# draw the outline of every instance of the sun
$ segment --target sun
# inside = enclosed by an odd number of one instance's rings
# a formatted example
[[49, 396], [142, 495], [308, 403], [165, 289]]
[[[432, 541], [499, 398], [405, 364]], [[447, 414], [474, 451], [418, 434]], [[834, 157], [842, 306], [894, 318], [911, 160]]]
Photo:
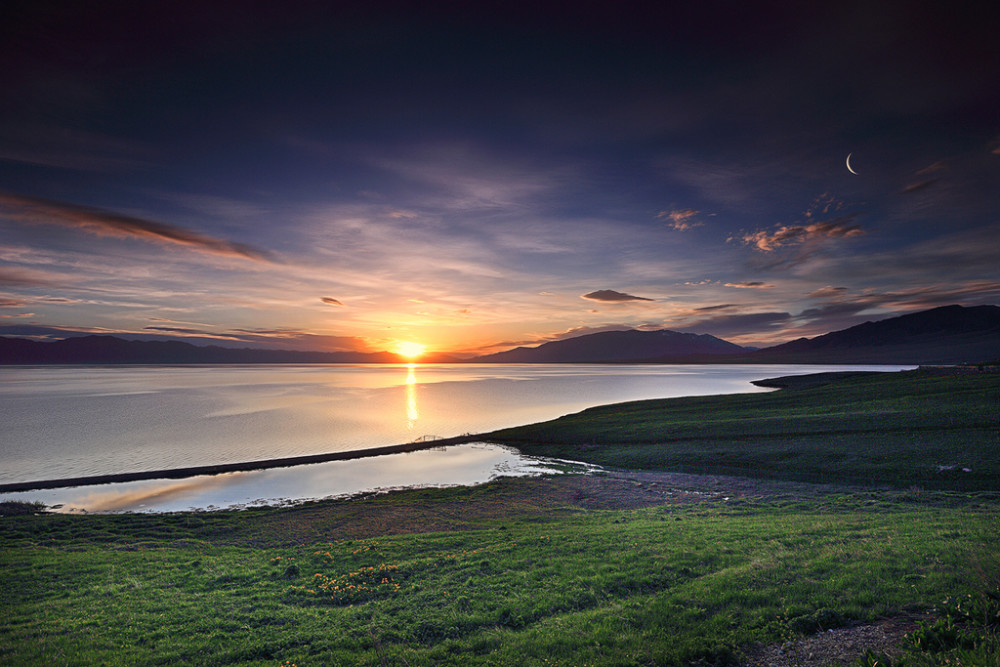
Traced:
[[396, 353], [408, 359], [415, 359], [423, 355], [426, 351], [426, 346], [420, 343], [409, 341], [401, 341], [396, 344], [395, 349]]

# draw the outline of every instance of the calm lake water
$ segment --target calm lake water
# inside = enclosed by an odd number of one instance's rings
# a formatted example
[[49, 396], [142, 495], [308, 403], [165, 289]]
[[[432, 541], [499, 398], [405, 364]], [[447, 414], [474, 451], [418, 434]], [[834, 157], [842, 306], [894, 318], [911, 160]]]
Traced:
[[[900, 370], [900, 366], [822, 366], [788, 365], [745, 366], [457, 365], [329, 365], [0, 367], [0, 483], [154, 470], [359, 449], [408, 442], [426, 436], [448, 437], [551, 419], [592, 406], [639, 399], [761, 391], [750, 380], [831, 370]], [[3, 499], [36, 499], [48, 503], [64, 503], [67, 509], [164, 511], [335, 496], [388, 487], [480, 483], [500, 474], [535, 474], [552, 469], [553, 463], [520, 456], [515, 450], [476, 443], [405, 454], [265, 471], [4, 495]]]

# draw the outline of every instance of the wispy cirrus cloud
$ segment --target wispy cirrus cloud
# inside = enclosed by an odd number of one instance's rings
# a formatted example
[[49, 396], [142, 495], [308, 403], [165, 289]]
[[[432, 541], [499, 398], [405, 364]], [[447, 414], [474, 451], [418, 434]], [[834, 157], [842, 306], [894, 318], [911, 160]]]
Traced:
[[31, 269], [16, 267], [0, 267], [0, 285], [19, 286], [23, 287], [28, 286], [41, 286], [50, 285], [57, 282], [50, 274]]
[[339, 306], [343, 306], [344, 304], [338, 300], [334, 298], [330, 297], [323, 297], [319, 300], [324, 303], [330, 305]]
[[195, 231], [161, 222], [128, 215], [95, 207], [47, 199], [0, 192], [0, 205], [13, 210], [12, 217], [34, 224], [50, 224], [84, 231], [101, 236], [137, 239], [171, 245], [177, 245], [208, 253], [257, 261], [272, 261], [267, 252], [248, 245], [208, 236]]
[[636, 296], [612, 290], [598, 290], [584, 295], [580, 298], [609, 303], [617, 303], [639, 301], [652, 302], [654, 299]]

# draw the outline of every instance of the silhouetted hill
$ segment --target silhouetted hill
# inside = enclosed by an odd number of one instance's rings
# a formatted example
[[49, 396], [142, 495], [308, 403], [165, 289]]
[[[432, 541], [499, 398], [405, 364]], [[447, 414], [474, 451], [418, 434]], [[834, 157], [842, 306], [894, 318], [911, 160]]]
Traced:
[[747, 356], [746, 360], [764, 363], [858, 363], [937, 364], [972, 363], [1000, 358], [1000, 306], [967, 307], [951, 305], [863, 324], [808, 339], [804, 338], [761, 350]]
[[[1000, 360], [1000, 306], [965, 307], [953, 305], [862, 324], [809, 339], [804, 338], [754, 352], [710, 335], [669, 331], [609, 331], [546, 343], [534, 348], [523, 347], [463, 361], [477, 363], [775, 363], [958, 364]], [[111, 336], [85, 336], [44, 343], [26, 339], [0, 337], [0, 364], [202, 364], [275, 363], [400, 363], [406, 360], [392, 353], [308, 352], [192, 345], [181, 341], [129, 341]], [[421, 359], [428, 363], [447, 363], [461, 360], [441, 355]]]
[[680, 359], [693, 356], [714, 356], [745, 352], [744, 348], [707, 334], [681, 333], [669, 330], [649, 331], [628, 330], [602, 332], [546, 343], [534, 348], [522, 347], [469, 360], [478, 363], [625, 363], [655, 360]]
[[238, 349], [213, 346], [201, 347], [178, 341], [129, 341], [111, 336], [82, 336], [51, 342], [40, 342], [24, 339], [0, 337], [0, 364], [203, 364], [278, 363], [397, 363], [403, 361], [400, 357], [389, 352], [368, 353], [346, 352], [308, 352], [244, 348]]

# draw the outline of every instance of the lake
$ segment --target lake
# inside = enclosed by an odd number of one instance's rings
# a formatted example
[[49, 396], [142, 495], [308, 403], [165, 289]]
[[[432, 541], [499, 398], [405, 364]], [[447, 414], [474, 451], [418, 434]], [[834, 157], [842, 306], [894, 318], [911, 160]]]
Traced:
[[[750, 380], [831, 370], [901, 370], [902, 366], [724, 365], [406, 365], [97, 366], [0, 367], [0, 483], [156, 470], [352, 450], [409, 442], [427, 436], [448, 437], [547, 420], [597, 405], [652, 398], [767, 391], [750, 384]], [[561, 468], [562, 464], [525, 457], [508, 448], [481, 443], [416, 452], [263, 471], [2, 495], [3, 499], [29, 499], [91, 511], [155, 510], [166, 511], [329, 497], [403, 486], [480, 483], [501, 474], [535, 474]]]

